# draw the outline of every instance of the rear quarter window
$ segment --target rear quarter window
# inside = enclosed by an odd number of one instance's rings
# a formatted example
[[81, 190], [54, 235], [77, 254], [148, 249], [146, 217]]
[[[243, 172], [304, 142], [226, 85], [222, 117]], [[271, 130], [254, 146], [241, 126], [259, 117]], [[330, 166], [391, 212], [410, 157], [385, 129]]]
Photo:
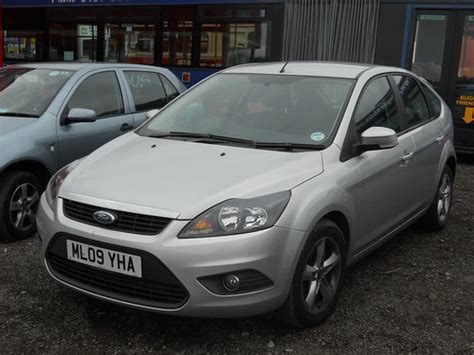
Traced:
[[440, 100], [432, 90], [428, 86], [423, 83], [420, 83], [421, 86], [424, 94], [427, 101], [430, 113], [431, 118], [435, 118], [440, 116], [441, 112], [441, 102]]
[[408, 123], [408, 127], [411, 128], [429, 120], [430, 118], [430, 113], [428, 109], [428, 106], [422, 91], [419, 86], [416, 79], [409, 76], [401, 75], [393, 76], [399, 92], [402, 99]]

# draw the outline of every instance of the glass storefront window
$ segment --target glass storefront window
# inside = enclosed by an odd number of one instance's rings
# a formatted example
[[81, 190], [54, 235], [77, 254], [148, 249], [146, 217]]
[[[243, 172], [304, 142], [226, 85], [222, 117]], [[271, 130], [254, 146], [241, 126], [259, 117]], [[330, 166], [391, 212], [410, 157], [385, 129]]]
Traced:
[[[461, 42], [461, 50], [456, 85], [456, 98], [454, 114], [455, 122], [458, 124], [462, 124], [464, 129], [466, 124], [474, 124], [474, 42], [474, 13], [473, 15], [465, 16], [464, 27]], [[472, 145], [472, 143], [466, 143], [466, 145]]]
[[191, 66], [193, 17], [192, 9], [188, 8], [172, 8], [164, 10], [163, 35], [163, 51], [162, 62], [165, 65], [180, 66]]
[[244, 63], [265, 61], [269, 52], [268, 45], [268, 23], [262, 23], [203, 23], [202, 28], [201, 45], [200, 66], [207, 67], [214, 67], [231, 66]]
[[49, 30], [49, 59], [53, 61], [72, 61], [77, 60], [85, 62], [94, 61], [97, 59], [97, 26], [89, 24], [51, 24]]
[[411, 67], [412, 71], [428, 80], [435, 88], [439, 88], [443, 60], [447, 23], [448, 19], [446, 15], [438, 15], [425, 14], [417, 16], [417, 22], [414, 43], [412, 63]]
[[4, 55], [5, 59], [14, 60], [20, 59], [31, 60], [36, 60], [40, 52], [41, 54], [40, 41], [41, 35], [38, 33], [23, 31], [4, 31], [4, 42], [3, 40], [4, 48]]
[[155, 32], [154, 25], [144, 24], [105, 24], [105, 47], [104, 60], [108, 62], [134, 63], [137, 64], [154, 64], [154, 40]]

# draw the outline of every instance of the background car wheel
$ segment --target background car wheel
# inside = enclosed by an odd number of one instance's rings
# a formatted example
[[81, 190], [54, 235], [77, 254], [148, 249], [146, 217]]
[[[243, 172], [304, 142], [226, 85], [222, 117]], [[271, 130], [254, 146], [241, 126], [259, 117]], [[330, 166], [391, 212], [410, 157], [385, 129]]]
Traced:
[[451, 208], [453, 191], [453, 175], [450, 168], [446, 166], [441, 176], [436, 195], [429, 209], [420, 221], [419, 225], [423, 227], [426, 230], [431, 231], [435, 231], [443, 229], [446, 226]]
[[35, 232], [36, 224], [36, 213], [43, 188], [36, 177], [30, 173], [22, 171], [13, 171], [7, 173], [0, 177], [0, 240], [6, 241], [11, 240], [20, 240], [26, 238]]
[[288, 298], [282, 308], [276, 312], [276, 318], [285, 323], [295, 327], [309, 327], [317, 325], [326, 319], [333, 310], [340, 293], [345, 272], [346, 262], [346, 252], [344, 235], [337, 225], [327, 220], [322, 220], [317, 225], [307, 241], [299, 259]]

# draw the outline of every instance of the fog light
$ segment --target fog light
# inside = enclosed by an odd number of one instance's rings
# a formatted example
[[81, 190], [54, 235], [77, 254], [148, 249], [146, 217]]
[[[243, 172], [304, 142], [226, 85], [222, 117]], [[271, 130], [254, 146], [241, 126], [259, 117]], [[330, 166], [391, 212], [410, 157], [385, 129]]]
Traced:
[[233, 292], [238, 290], [240, 286], [240, 281], [238, 277], [236, 275], [232, 274], [227, 274], [223, 279], [223, 285], [226, 290], [230, 292]]

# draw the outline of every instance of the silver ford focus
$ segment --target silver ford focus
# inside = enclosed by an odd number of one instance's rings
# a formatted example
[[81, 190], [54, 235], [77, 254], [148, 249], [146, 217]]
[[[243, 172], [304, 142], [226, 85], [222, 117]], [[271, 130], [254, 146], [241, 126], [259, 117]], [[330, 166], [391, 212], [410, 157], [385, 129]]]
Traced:
[[197, 85], [165, 107], [141, 127], [103, 146], [88, 156], [65, 167], [53, 177], [41, 199], [37, 220], [39, 235], [42, 240], [42, 259], [49, 274], [60, 283], [91, 296], [120, 304], [168, 314], [204, 317], [242, 317], [271, 312], [277, 318], [299, 328], [318, 324], [329, 316], [340, 294], [346, 268], [414, 222], [432, 230], [440, 230], [446, 225], [451, 206], [456, 160], [453, 144], [453, 125], [449, 109], [427, 82], [402, 69], [372, 66], [306, 62], [290, 62], [239, 66], [224, 70]]

